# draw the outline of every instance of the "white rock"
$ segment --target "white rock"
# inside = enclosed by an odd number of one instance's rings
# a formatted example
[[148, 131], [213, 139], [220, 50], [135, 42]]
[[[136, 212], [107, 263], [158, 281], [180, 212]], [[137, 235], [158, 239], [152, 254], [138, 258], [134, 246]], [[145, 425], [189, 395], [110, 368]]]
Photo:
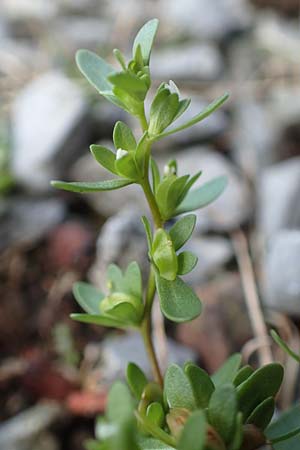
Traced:
[[209, 44], [184, 44], [158, 51], [153, 53], [151, 61], [151, 72], [154, 78], [167, 82], [171, 79], [177, 81], [181, 80], [188, 81], [214, 80], [219, 76], [223, 68], [223, 64], [221, 56], [217, 48]]
[[[146, 374], [150, 377], [152, 376], [148, 358], [147, 357], [141, 336], [137, 333], [129, 333], [125, 336], [112, 338], [108, 338], [101, 344], [102, 350], [101, 355], [104, 363], [101, 371], [107, 381], [111, 382], [119, 378], [124, 376], [128, 362], [131, 361], [139, 365]], [[178, 343], [171, 339], [168, 339], [168, 364], [175, 363], [182, 365], [188, 360], [192, 361], [196, 359], [194, 351], [189, 348]], [[159, 343], [155, 346], [157, 350]]]
[[245, 0], [216, 0], [212, 1], [202, 0], [161, 0], [160, 15], [162, 21], [167, 19], [173, 26], [177, 34], [184, 34], [193, 37], [208, 39], [215, 39], [219, 40], [227, 36], [234, 31], [246, 29], [250, 25], [252, 18], [251, 10]]
[[194, 253], [198, 258], [198, 262], [194, 270], [184, 277], [186, 281], [197, 286], [202, 282], [207, 280], [210, 277], [215, 275], [233, 256], [233, 249], [228, 239], [218, 236], [209, 237], [197, 236], [193, 236], [191, 240], [186, 244], [182, 250], [188, 250]]
[[300, 316], [300, 229], [296, 230], [284, 230], [279, 232], [271, 239], [265, 262], [265, 301], [267, 305], [275, 309], [291, 315]]
[[56, 175], [57, 155], [62, 148], [71, 132], [76, 128], [86, 111], [86, 104], [83, 94], [77, 85], [60, 73], [52, 71], [39, 77], [26, 86], [18, 96], [13, 106], [11, 119], [13, 126], [13, 141], [12, 170], [16, 179], [28, 189], [43, 191], [49, 189], [49, 181]]
[[282, 229], [290, 229], [300, 227], [300, 211], [299, 206], [300, 184], [300, 157], [295, 157], [267, 168], [263, 171], [260, 184], [258, 185], [257, 198], [259, 206], [258, 213], [258, 226], [264, 237], [269, 238]]

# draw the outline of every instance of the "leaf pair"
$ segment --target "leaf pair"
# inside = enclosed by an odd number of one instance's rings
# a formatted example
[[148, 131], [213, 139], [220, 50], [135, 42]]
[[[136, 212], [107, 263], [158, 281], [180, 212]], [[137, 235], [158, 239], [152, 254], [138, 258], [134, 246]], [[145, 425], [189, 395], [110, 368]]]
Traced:
[[176, 161], [169, 162], [165, 169], [166, 169], [165, 177], [161, 179], [158, 168], [154, 160], [151, 160], [152, 180], [154, 194], [161, 214], [164, 220], [166, 220], [183, 213], [193, 211], [205, 207], [217, 199], [223, 192], [227, 185], [227, 179], [224, 175], [215, 178], [195, 189], [191, 189], [194, 184], [201, 175], [201, 171], [192, 176], [186, 175], [179, 177], [177, 175], [177, 168]]
[[158, 27], [158, 19], [153, 19], [146, 23], [137, 34], [133, 46], [133, 59], [126, 68], [125, 58], [117, 48], [114, 53], [122, 68], [122, 72], [118, 72], [109, 64], [96, 54], [87, 50], [79, 50], [76, 55], [76, 61], [79, 69], [87, 79], [106, 99], [130, 113], [137, 115], [140, 113], [147, 92], [150, 86], [150, 78], [148, 69], [150, 56], [153, 43]]
[[182, 252], [177, 256], [176, 251], [180, 249], [190, 237], [194, 229], [196, 218], [194, 215], [187, 215], [181, 219], [170, 229], [169, 233], [162, 229], [158, 229], [153, 238], [150, 225], [146, 218], [143, 219], [148, 241], [149, 255], [156, 272], [155, 276], [157, 289], [160, 301], [161, 310], [166, 317], [176, 322], [180, 322], [193, 319], [201, 313], [201, 303], [194, 291], [177, 275], [183, 275], [191, 271], [195, 266], [197, 262], [197, 258], [193, 253], [186, 251]]
[[190, 104], [190, 99], [179, 100], [179, 92], [174, 82], [170, 82], [170, 84], [162, 83], [158, 89], [151, 105], [150, 112], [149, 129], [148, 129], [150, 138], [155, 140], [156, 136], [161, 134], [168, 126], [184, 113]]
[[143, 313], [142, 285], [140, 269], [137, 263], [133, 262], [128, 267], [124, 275], [116, 265], [110, 265], [108, 269], [108, 281], [110, 292], [107, 296], [94, 287], [87, 283], [80, 282], [75, 284], [73, 290], [74, 295], [77, 301], [87, 314], [72, 314], [71, 317], [76, 320], [83, 322], [106, 326], [121, 328], [135, 327], [139, 326]]

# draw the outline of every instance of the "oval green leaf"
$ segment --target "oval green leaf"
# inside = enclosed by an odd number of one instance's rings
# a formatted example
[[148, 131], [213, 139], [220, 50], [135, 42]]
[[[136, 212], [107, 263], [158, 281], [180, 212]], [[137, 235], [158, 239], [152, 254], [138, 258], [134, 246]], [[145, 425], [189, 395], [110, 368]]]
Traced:
[[168, 319], [175, 322], [182, 322], [189, 321], [200, 315], [202, 308], [201, 301], [192, 289], [178, 277], [173, 281], [167, 280], [156, 274], [156, 284], [160, 301], [161, 310]]

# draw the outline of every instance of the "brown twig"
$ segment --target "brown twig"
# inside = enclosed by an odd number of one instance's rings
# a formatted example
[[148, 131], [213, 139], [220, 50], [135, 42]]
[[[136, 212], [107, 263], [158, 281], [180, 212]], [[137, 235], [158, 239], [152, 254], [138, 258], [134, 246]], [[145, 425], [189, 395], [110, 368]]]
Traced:
[[247, 239], [242, 230], [237, 230], [232, 233], [232, 241], [236, 257], [238, 264], [247, 307], [250, 320], [254, 336], [257, 341], [261, 343], [266, 343], [263, 345], [259, 345], [258, 348], [259, 359], [261, 364], [267, 364], [273, 361], [273, 358], [269, 343], [268, 331], [266, 326], [263, 313], [257, 291], [254, 272], [249, 252]]

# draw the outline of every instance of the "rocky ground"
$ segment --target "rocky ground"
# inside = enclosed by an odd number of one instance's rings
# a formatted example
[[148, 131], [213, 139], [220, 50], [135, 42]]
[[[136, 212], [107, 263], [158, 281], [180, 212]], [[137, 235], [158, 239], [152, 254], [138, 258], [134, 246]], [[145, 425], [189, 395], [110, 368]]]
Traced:
[[[147, 264], [146, 245], [139, 217], [147, 209], [138, 190], [131, 186], [121, 192], [82, 196], [54, 191], [48, 182], [53, 178], [84, 180], [104, 179], [107, 175], [92, 159], [88, 149], [90, 143], [109, 142], [115, 121], [121, 119], [136, 127], [132, 120], [113, 106], [104, 102], [87, 84], [75, 67], [74, 51], [82, 46], [108, 56], [114, 46], [129, 52], [127, 45], [137, 28], [149, 17], [158, 17], [161, 23], [152, 65], [154, 84], [173, 79], [184, 93], [192, 97], [191, 116], [227, 89], [231, 94], [229, 102], [206, 121], [157, 145], [156, 154], [161, 166], [170, 157], [176, 157], [183, 174], [203, 169], [202, 182], [221, 174], [228, 175], [229, 185], [225, 194], [212, 205], [198, 213], [198, 226], [191, 245], [200, 259], [189, 279], [204, 301], [206, 310], [199, 320], [177, 326], [166, 324], [171, 345], [169, 360], [195, 359], [210, 371], [214, 371], [231, 352], [243, 349], [245, 357], [254, 361], [261, 343], [255, 341], [247, 306], [249, 290], [241, 278], [252, 280], [247, 263], [251, 255], [259, 295], [268, 323], [278, 328], [297, 350], [300, 309], [300, 113], [299, 0], [216, 0], [208, 2], [204, 0], [127, 0], [121, 3], [114, 0], [2, 0], [0, 7], [0, 101], [3, 106], [0, 113], [0, 352], [2, 356], [0, 370], [0, 447], [9, 450], [81, 450], [85, 439], [92, 435], [94, 414], [103, 410], [108, 384], [121, 373], [127, 360], [133, 358], [147, 369], [143, 348], [137, 337], [71, 322], [68, 314], [77, 309], [71, 293], [72, 282], [83, 278], [101, 285], [108, 263], [115, 262], [123, 266], [135, 258], [144, 268]], [[289, 366], [281, 400], [283, 408], [293, 399], [297, 368]]]

